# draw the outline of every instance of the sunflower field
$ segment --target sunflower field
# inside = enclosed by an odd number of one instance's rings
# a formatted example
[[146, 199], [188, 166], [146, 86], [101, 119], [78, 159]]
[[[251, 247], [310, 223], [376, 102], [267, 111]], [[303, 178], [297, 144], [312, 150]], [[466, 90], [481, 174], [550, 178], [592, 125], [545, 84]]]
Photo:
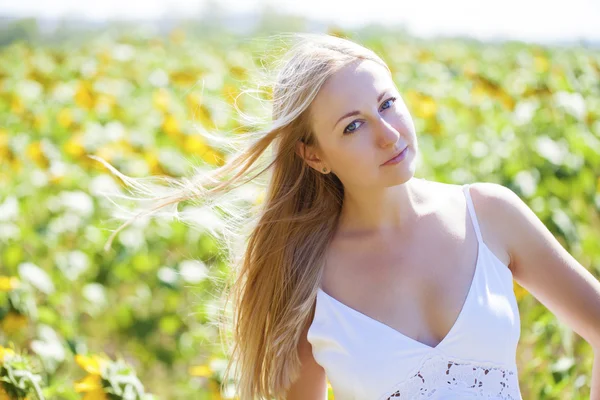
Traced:
[[[62, 40], [44, 45], [16, 39], [0, 47], [0, 399], [129, 399], [232, 399], [231, 382], [222, 382], [227, 356], [221, 345], [215, 319], [221, 305], [215, 297], [228, 270], [218, 243], [201, 224], [197, 227], [158, 218], [128, 226], [119, 234], [108, 252], [102, 247], [119, 223], [113, 220], [114, 206], [101, 195], [124, 184], [90, 155], [102, 157], [128, 176], [186, 176], [192, 164], [210, 167], [221, 165], [228, 156], [198, 133], [197, 126], [243, 135], [247, 128], [236, 118], [234, 105], [249, 115], [265, 114], [258, 101], [248, 96], [236, 98], [260, 64], [265, 42], [232, 34], [198, 35], [176, 27], [166, 34], [102, 31], [78, 41]], [[516, 42], [485, 43], [464, 39], [418, 39], [398, 32], [372, 28], [348, 33], [333, 27], [329, 33], [346, 36], [376, 51], [387, 63], [415, 121], [420, 148], [419, 177], [457, 184], [480, 181], [497, 182], [517, 192], [577, 260], [600, 279], [600, 50], [584, 46], [546, 46]], [[593, 358], [592, 347], [515, 282], [522, 327], [518, 353], [519, 379], [524, 399], [588, 399]], [[217, 216], [201, 219], [207, 224], [218, 224]]]

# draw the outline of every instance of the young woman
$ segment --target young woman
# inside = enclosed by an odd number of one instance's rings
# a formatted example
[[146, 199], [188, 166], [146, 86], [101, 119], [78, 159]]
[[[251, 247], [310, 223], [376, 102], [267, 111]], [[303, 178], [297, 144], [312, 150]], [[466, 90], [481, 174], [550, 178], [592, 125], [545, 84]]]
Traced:
[[[242, 249], [239, 272], [231, 293], [235, 294], [234, 342], [230, 367], [236, 363], [238, 395], [243, 400], [266, 398], [294, 400], [324, 400], [327, 396], [326, 378], [331, 382], [336, 400], [439, 399], [491, 398], [496, 399], [521, 399], [515, 353], [520, 335], [519, 312], [513, 290], [513, 278], [597, 349], [600, 345], [600, 283], [561, 246], [551, 233], [518, 196], [505, 187], [491, 182], [457, 186], [414, 177], [419, 153], [418, 140], [410, 114], [386, 64], [374, 52], [351, 41], [326, 35], [297, 35], [301, 40], [287, 52], [273, 88], [272, 125], [210, 178], [194, 180], [193, 187], [165, 203], [222, 192], [246, 176], [262, 153], [273, 145], [270, 170], [266, 197]], [[592, 399], [600, 400], [600, 367], [596, 357], [593, 368]]]

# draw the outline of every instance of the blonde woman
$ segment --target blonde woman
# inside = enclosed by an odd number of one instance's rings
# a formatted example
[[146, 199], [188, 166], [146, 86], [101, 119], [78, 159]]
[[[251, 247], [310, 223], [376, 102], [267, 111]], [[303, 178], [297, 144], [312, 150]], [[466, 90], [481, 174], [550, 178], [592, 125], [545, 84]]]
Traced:
[[[385, 62], [372, 51], [352, 41], [331, 36], [305, 34], [286, 54], [273, 89], [272, 125], [255, 135], [252, 143], [209, 177], [188, 181], [192, 186], [161, 205], [227, 191], [244, 177], [253, 178], [252, 168], [267, 148], [272, 147], [271, 163], [260, 172], [270, 172], [266, 196], [238, 258], [240, 267], [231, 291], [234, 296], [233, 346], [229, 371], [234, 364], [239, 399], [325, 400], [328, 378], [337, 400], [438, 399], [521, 399], [515, 353], [520, 335], [519, 312], [513, 290], [513, 278], [597, 349], [600, 345], [600, 283], [564, 249], [532, 211], [510, 190], [493, 182], [456, 185], [418, 179], [415, 174], [419, 145], [411, 116]], [[600, 368], [597, 356], [593, 366], [592, 400], [600, 400]]]

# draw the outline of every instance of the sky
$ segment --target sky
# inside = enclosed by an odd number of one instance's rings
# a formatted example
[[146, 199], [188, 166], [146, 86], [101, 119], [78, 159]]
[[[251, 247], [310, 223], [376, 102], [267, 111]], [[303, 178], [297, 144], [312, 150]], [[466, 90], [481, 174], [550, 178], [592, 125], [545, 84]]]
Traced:
[[[283, 11], [300, 14], [321, 21], [329, 21], [345, 27], [359, 26], [366, 23], [403, 24], [409, 32], [419, 36], [450, 35], [466, 35], [481, 39], [516, 39], [530, 41], [600, 40], [600, 0], [456, 0], [397, 0], [373, 2], [341, 0], [219, 0], [221, 6], [236, 12], [250, 11], [263, 4], [274, 6]], [[208, 4], [203, 0], [109, 0], [95, 1], [73, 0], [0, 0], [0, 16], [36, 16], [50, 18], [69, 16], [100, 20], [128, 18], [143, 19], [153, 19], [168, 15], [190, 16], [202, 12]]]

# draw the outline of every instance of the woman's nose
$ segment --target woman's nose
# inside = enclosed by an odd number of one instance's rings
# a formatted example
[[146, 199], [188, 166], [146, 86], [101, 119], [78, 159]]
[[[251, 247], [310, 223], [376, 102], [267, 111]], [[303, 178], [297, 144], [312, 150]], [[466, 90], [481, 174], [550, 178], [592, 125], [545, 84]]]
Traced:
[[377, 135], [378, 140], [381, 147], [386, 147], [397, 142], [400, 135], [397, 129], [396, 129], [387, 121], [383, 117], [379, 117], [376, 125]]

